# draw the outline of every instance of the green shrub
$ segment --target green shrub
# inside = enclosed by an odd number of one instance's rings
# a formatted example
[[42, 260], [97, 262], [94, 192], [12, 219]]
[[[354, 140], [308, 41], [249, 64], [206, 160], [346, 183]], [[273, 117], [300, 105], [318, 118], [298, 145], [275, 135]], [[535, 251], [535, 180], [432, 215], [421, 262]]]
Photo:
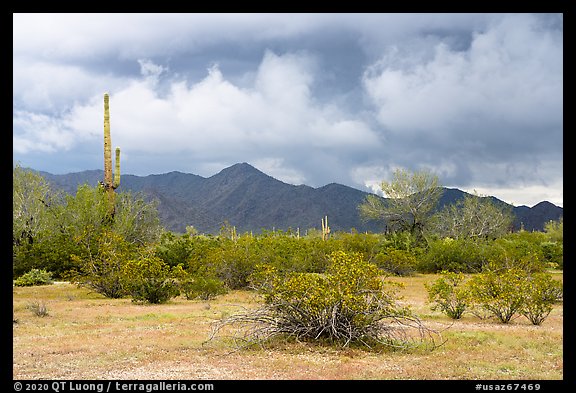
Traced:
[[539, 325], [545, 320], [552, 310], [554, 304], [562, 300], [563, 292], [562, 283], [552, 278], [551, 274], [543, 273], [535, 273], [529, 276], [523, 291], [524, 297], [524, 303], [519, 312], [528, 319], [533, 325]]
[[407, 251], [411, 251], [418, 247], [418, 240], [415, 235], [407, 231], [397, 231], [386, 234], [382, 242], [381, 247], [386, 248], [390, 248]]
[[532, 232], [523, 231], [509, 234], [504, 237], [497, 239], [490, 244], [489, 251], [488, 260], [490, 264], [503, 269], [517, 268], [525, 271], [529, 273], [536, 272], [542, 272], [546, 270], [548, 266], [543, 253], [541, 243], [546, 241], [546, 235], [540, 232]]
[[383, 235], [377, 234], [349, 233], [341, 233], [335, 232], [332, 238], [340, 243], [334, 250], [342, 250], [346, 252], [355, 252], [363, 254], [364, 259], [369, 261], [373, 259], [382, 247], [381, 246]]
[[413, 342], [408, 332], [410, 327], [418, 329], [421, 340], [426, 330], [408, 308], [399, 304], [395, 290], [397, 285], [384, 281], [380, 275], [379, 269], [372, 263], [365, 261], [359, 253], [349, 253], [338, 251], [330, 254], [330, 263], [325, 274], [289, 272], [281, 275], [274, 267], [262, 266], [253, 277], [260, 285], [264, 301], [264, 307], [244, 314], [234, 315], [220, 322], [212, 336], [224, 326], [237, 323], [248, 328], [239, 333], [244, 343], [261, 343], [265, 340], [278, 336], [293, 337], [304, 340], [321, 340], [345, 346], [355, 343], [366, 345], [380, 344], [405, 348]]
[[433, 303], [432, 310], [439, 310], [448, 316], [453, 319], [460, 319], [465, 311], [470, 307], [470, 298], [466, 284], [466, 278], [463, 273], [458, 273], [443, 271], [440, 278], [435, 281], [431, 284], [425, 284], [428, 294], [428, 298], [429, 302]]
[[53, 283], [51, 273], [43, 269], [33, 269], [28, 272], [17, 278], [14, 282], [14, 286], [27, 286], [44, 285], [48, 285]]
[[165, 303], [170, 299], [179, 295], [179, 291], [174, 272], [172, 268], [159, 258], [151, 254], [129, 261], [123, 266], [123, 282], [127, 292], [131, 296], [135, 302], [148, 302], [154, 304]]
[[219, 295], [227, 293], [227, 289], [223, 282], [217, 278], [212, 276], [206, 276], [186, 274], [184, 275], [180, 274], [179, 277], [178, 284], [180, 289], [188, 300], [198, 298], [202, 300], [209, 300]]
[[563, 269], [563, 242], [552, 242], [548, 241], [541, 243], [542, 252], [544, 260], [546, 261], [549, 267], [554, 268], [558, 268]]
[[167, 232], [161, 235], [160, 241], [157, 245], [155, 251], [155, 255], [163, 260], [167, 264], [172, 267], [180, 264], [186, 266], [191, 255], [193, 246], [193, 239], [187, 234], [177, 236], [170, 232]]
[[488, 270], [482, 273], [475, 275], [469, 282], [469, 287], [473, 302], [481, 308], [494, 316], [502, 323], [509, 323], [513, 317], [517, 315], [523, 308], [525, 303], [524, 290], [525, 292], [528, 275], [526, 271], [515, 268], [501, 270]]
[[95, 250], [89, 255], [72, 255], [72, 258], [79, 267], [79, 271], [71, 272], [71, 280], [76, 282], [81, 286], [87, 287], [109, 298], [120, 298], [126, 295], [123, 272], [124, 266], [128, 260], [133, 257], [133, 252], [132, 247], [121, 235], [109, 230], [103, 230], [94, 241], [95, 245]]
[[485, 247], [486, 249], [486, 242], [481, 240], [475, 240], [464, 238], [460, 239], [444, 238], [430, 241], [427, 252], [421, 257], [418, 269], [423, 272], [428, 273], [435, 273], [443, 271], [447, 271], [469, 273], [476, 273], [481, 271], [483, 266], [486, 262]]
[[250, 236], [242, 236], [236, 240], [231, 240], [224, 237], [220, 242], [220, 248], [211, 253], [209, 262], [214, 270], [217, 277], [221, 279], [229, 289], [240, 289], [248, 286], [248, 278], [254, 269], [255, 261], [258, 256], [255, 250], [255, 244], [253, 240]]
[[545, 224], [544, 230], [549, 241], [554, 242], [563, 243], [563, 217], [561, 217], [556, 221], [551, 220]]
[[523, 315], [534, 325], [540, 325], [547, 317], [555, 304], [562, 299], [562, 283], [556, 280], [548, 273], [536, 272], [529, 272], [518, 268], [502, 269], [494, 269], [494, 265], [489, 265], [486, 271], [477, 275], [470, 280], [468, 285], [473, 303], [494, 316], [503, 323], [507, 323], [516, 316]]
[[377, 254], [374, 260], [378, 267], [389, 273], [399, 276], [406, 276], [414, 274], [417, 268], [417, 260], [412, 254], [404, 250], [388, 249]]

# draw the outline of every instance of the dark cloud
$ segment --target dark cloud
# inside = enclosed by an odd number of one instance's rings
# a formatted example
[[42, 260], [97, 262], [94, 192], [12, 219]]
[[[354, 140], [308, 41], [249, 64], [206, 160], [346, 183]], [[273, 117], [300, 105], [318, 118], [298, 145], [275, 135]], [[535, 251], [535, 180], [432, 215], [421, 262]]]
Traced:
[[123, 146], [123, 172], [142, 175], [177, 170], [208, 176], [235, 162], [249, 162], [284, 181], [320, 186], [334, 181], [361, 188], [371, 187], [387, 177], [397, 167], [434, 170], [445, 185], [482, 191], [519, 204], [534, 204], [543, 198], [562, 205], [563, 61], [563, 16], [559, 14], [82, 14], [14, 14], [14, 62], [13, 125], [14, 157], [25, 165], [57, 173], [101, 167], [98, 150], [101, 142], [102, 93], [111, 93], [113, 144]]

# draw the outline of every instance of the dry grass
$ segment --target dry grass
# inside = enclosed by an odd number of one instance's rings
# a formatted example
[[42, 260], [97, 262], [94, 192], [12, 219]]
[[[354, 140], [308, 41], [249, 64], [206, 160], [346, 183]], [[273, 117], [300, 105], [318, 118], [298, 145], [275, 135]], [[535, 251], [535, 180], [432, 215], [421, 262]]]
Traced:
[[[259, 299], [251, 292], [235, 291], [209, 302], [184, 300], [183, 296], [163, 305], [135, 305], [128, 299], [111, 300], [68, 284], [13, 289], [14, 319], [19, 322], [13, 324], [13, 379], [20, 379], [209, 379], [379, 379], [452, 380], [459, 379], [538, 380], [563, 380], [563, 308], [558, 304], [541, 326], [534, 326], [522, 317], [506, 325], [469, 316], [455, 322], [437, 312], [432, 312], [426, 301], [425, 283], [438, 278], [433, 275], [419, 275], [414, 277], [392, 279], [407, 284], [400, 293], [429, 327], [441, 330], [446, 343], [433, 351], [391, 352], [376, 353], [356, 348], [341, 349], [299, 342], [273, 343], [267, 347], [233, 352], [225, 342], [215, 341], [204, 344], [209, 335], [212, 323], [244, 307], [256, 307]], [[26, 308], [30, 302], [41, 302], [47, 306], [48, 315], [40, 318]]]

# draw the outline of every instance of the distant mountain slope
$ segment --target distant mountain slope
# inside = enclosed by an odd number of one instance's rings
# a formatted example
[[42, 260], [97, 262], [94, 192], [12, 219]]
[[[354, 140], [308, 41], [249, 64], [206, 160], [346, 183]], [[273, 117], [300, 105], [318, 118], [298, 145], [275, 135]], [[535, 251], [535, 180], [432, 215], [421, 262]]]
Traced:
[[[217, 233], [225, 221], [236, 226], [238, 232], [298, 228], [302, 231], [321, 227], [321, 218], [328, 214], [330, 227], [334, 231], [348, 231], [353, 228], [359, 231], [383, 231], [384, 223], [365, 223], [360, 219], [357, 206], [364, 201], [368, 193], [340, 184], [333, 183], [317, 188], [302, 185], [296, 186], [284, 183], [262, 172], [246, 163], [240, 163], [224, 169], [219, 173], [207, 178], [197, 175], [178, 172], [144, 176], [122, 175], [119, 191], [140, 192], [159, 201], [159, 215], [164, 226], [171, 231], [184, 232], [188, 224], [205, 233]], [[542, 202], [531, 208], [524, 206], [512, 208], [516, 216], [515, 228], [522, 226], [527, 230], [542, 230], [546, 222], [558, 219], [563, 213], [563, 209], [548, 202]], [[96, 185], [103, 177], [103, 170], [91, 170], [81, 172], [59, 175], [40, 172], [49, 182], [69, 193], [73, 193], [80, 184]], [[469, 194], [457, 189], [445, 188], [438, 207], [453, 203]], [[494, 198], [499, 203], [506, 203]]]

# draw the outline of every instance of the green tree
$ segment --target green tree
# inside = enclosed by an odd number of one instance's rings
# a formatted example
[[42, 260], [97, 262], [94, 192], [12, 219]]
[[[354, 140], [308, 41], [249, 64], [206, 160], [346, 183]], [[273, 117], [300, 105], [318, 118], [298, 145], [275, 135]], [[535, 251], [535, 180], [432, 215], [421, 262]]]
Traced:
[[32, 269], [45, 269], [52, 272], [58, 277], [63, 275], [68, 270], [80, 268], [79, 261], [90, 261], [98, 258], [99, 247], [107, 241], [101, 238], [105, 232], [112, 232], [131, 245], [140, 246], [157, 241], [163, 230], [159, 219], [156, 202], [147, 202], [141, 194], [119, 193], [115, 199], [116, 206], [114, 220], [109, 219], [109, 200], [103, 188], [80, 185], [74, 195], [66, 195], [61, 192], [53, 191], [47, 181], [36, 172], [16, 166], [13, 171], [13, 274], [18, 276]]
[[158, 212], [158, 200], [147, 201], [144, 195], [140, 193], [133, 193], [124, 191], [116, 194], [116, 207], [112, 229], [119, 234], [123, 236], [126, 241], [132, 244], [141, 245], [157, 242], [164, 231], [164, 229], [161, 224]]
[[119, 193], [115, 199], [116, 207], [113, 221], [109, 219], [109, 196], [103, 188], [81, 185], [74, 196], [68, 196], [60, 217], [63, 230], [66, 234], [62, 241], [73, 243], [72, 258], [76, 266], [75, 280], [84, 285], [92, 288], [105, 296], [113, 298], [121, 297], [126, 294], [125, 282], [122, 278], [122, 272], [126, 263], [137, 253], [138, 249], [158, 240], [162, 229], [160, 225], [155, 204], [145, 202], [142, 197], [134, 196], [130, 193]]
[[451, 237], [456, 239], [463, 238], [489, 238], [493, 239], [501, 236], [508, 232], [512, 226], [514, 216], [511, 208], [504, 205], [498, 205], [489, 197], [478, 195], [475, 191], [474, 195], [468, 195], [454, 204], [446, 206], [439, 212], [434, 215], [430, 228], [434, 233], [444, 237]]
[[544, 258], [548, 261], [551, 266], [563, 269], [563, 216], [557, 221], [552, 221], [552, 220], [545, 224], [544, 230], [548, 240], [541, 243], [542, 251], [543, 249]]
[[38, 173], [29, 169], [24, 169], [17, 165], [13, 169], [13, 273], [15, 277], [34, 269], [45, 269], [57, 273], [70, 267], [69, 256], [69, 244], [63, 245], [61, 241], [64, 235], [61, 223], [59, 219], [64, 198], [63, 193], [51, 187], [49, 183]]
[[361, 217], [370, 220], [385, 220], [390, 231], [408, 231], [421, 239], [432, 212], [436, 207], [442, 192], [437, 176], [426, 170], [418, 171], [411, 173], [404, 169], [397, 169], [393, 175], [393, 180], [389, 182], [383, 181], [380, 186], [386, 199], [379, 198], [375, 195], [368, 195], [365, 201], [359, 207]]
[[50, 210], [59, 200], [59, 194], [52, 189], [47, 181], [39, 174], [31, 170], [22, 168], [17, 164], [13, 169], [13, 250], [14, 254], [29, 248], [36, 242], [43, 241], [42, 237], [54, 229], [54, 223], [52, 219]]
[[551, 242], [556, 242], [563, 243], [563, 217], [560, 217], [558, 221], [551, 220], [545, 224], [544, 228], [545, 232], [548, 236]]

